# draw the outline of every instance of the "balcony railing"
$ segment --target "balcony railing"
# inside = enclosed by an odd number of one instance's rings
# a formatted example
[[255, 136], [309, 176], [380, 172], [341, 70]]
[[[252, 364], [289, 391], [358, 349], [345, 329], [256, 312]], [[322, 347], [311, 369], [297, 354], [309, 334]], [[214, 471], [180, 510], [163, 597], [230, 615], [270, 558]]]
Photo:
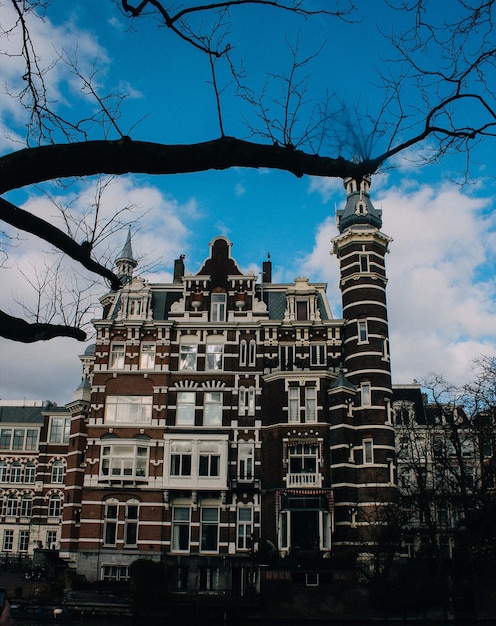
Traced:
[[319, 473], [291, 473], [287, 475], [287, 487], [322, 487], [322, 475]]

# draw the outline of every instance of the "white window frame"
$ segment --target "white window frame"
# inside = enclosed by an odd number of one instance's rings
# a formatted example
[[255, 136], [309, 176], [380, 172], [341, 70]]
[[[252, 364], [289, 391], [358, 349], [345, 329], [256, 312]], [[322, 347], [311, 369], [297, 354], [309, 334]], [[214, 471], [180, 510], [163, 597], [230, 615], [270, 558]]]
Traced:
[[193, 343], [181, 342], [179, 348], [179, 360], [178, 369], [181, 371], [197, 371], [198, 343]]
[[[218, 506], [203, 506], [200, 511], [200, 552], [205, 553], [217, 553], [219, 549], [219, 538], [220, 516], [220, 510]], [[213, 537], [215, 532], [215, 548], [208, 545]], [[215, 527], [215, 531], [211, 533], [210, 529]]]
[[10, 473], [10, 482], [13, 483], [20, 483], [21, 481], [21, 477], [22, 467], [20, 463], [16, 461], [11, 464]]
[[357, 328], [358, 334], [358, 344], [364, 344], [369, 342], [368, 335], [368, 325], [367, 320], [358, 320]]
[[288, 468], [290, 474], [297, 474], [306, 473], [315, 474], [319, 473], [319, 466], [320, 462], [319, 451], [319, 447], [318, 443], [306, 443], [302, 442], [297, 445], [288, 447]]
[[205, 391], [204, 394], [203, 417], [203, 426], [218, 426], [222, 425], [222, 405], [223, 395], [221, 391]]
[[128, 317], [133, 318], [137, 318], [141, 317], [144, 309], [143, 303], [143, 299], [140, 297], [128, 297], [128, 304], [127, 309], [128, 313]]
[[19, 553], [20, 552], [27, 552], [29, 548], [29, 531], [24, 529], [19, 531], [18, 546]]
[[110, 348], [109, 361], [109, 369], [115, 369], [120, 370], [124, 369], [125, 362], [126, 344], [122, 342], [116, 342], [111, 344]]
[[363, 440], [362, 444], [363, 446], [363, 464], [374, 464], [374, 453], [373, 438], [367, 438]]
[[252, 546], [253, 520], [253, 507], [245, 506], [237, 506], [236, 547], [237, 551], [249, 551]]
[[326, 351], [326, 343], [310, 343], [310, 366], [327, 366]]
[[300, 423], [300, 391], [299, 387], [292, 387], [294, 386], [288, 388], [288, 419], [289, 423]]
[[317, 390], [316, 386], [305, 386], [305, 422], [307, 423], [316, 422], [318, 418], [317, 411]]
[[58, 494], [52, 494], [49, 498], [48, 503], [47, 517], [51, 518], [59, 518], [62, 513], [62, 497]]
[[210, 371], [219, 371], [223, 370], [224, 344], [220, 343], [213, 343], [208, 342], [206, 346], [205, 365], [205, 370]]
[[248, 366], [252, 367], [256, 365], [257, 345], [255, 340], [251, 339], [248, 344]]
[[247, 364], [248, 345], [248, 341], [246, 339], [242, 339], [240, 340], [239, 349], [239, 365], [242, 366], [246, 366]]
[[64, 444], [69, 443], [71, 424], [71, 417], [63, 417], [53, 416], [50, 418], [49, 437], [49, 443]]
[[6, 514], [5, 512], [6, 517], [12, 517], [16, 518], [18, 515], [19, 507], [19, 503], [17, 495], [13, 494], [9, 494], [6, 501]]
[[362, 406], [366, 406], [368, 407], [372, 405], [372, 394], [371, 383], [369, 382], [365, 382], [361, 383], [361, 404]]
[[115, 546], [117, 543], [118, 519], [119, 515], [119, 504], [117, 500], [113, 499], [108, 499], [105, 503], [104, 521], [103, 530], [103, 546]]
[[148, 478], [149, 448], [135, 443], [120, 443], [103, 444], [101, 448], [100, 465], [100, 478], [104, 480], [139, 480]]
[[249, 388], [240, 387], [238, 393], [238, 415], [243, 416], [247, 415], [250, 416], [255, 416], [255, 399], [256, 395], [254, 386], [247, 387]]
[[363, 253], [361, 253], [359, 258], [360, 272], [363, 273], [369, 273], [370, 271], [370, 261], [369, 254]]
[[176, 407], [176, 425], [181, 425], [194, 426], [195, 422], [196, 396], [196, 392], [188, 390], [177, 390]]
[[31, 484], [35, 482], [36, 474], [36, 465], [32, 462], [27, 462], [24, 468], [24, 483], [26, 483]]
[[198, 448], [198, 476], [201, 477], [216, 478], [220, 476], [221, 456], [221, 451], [218, 443], [211, 441], [200, 441]]
[[125, 395], [108, 395], [106, 399], [105, 408], [105, 415], [104, 419], [105, 423], [147, 424], [151, 423], [153, 396]]
[[249, 482], [253, 481], [254, 475], [254, 443], [239, 442], [238, 447], [237, 481], [241, 482]]
[[[134, 499], [126, 502], [124, 536], [124, 546], [138, 546], [139, 517], [140, 511], [139, 501]], [[134, 536], [135, 540], [130, 542], [130, 537]]]
[[52, 462], [51, 473], [51, 483], [64, 483], [64, 472], [65, 468], [63, 462], [59, 460]]
[[20, 517], [26, 518], [30, 518], [32, 514], [33, 503], [33, 499], [32, 495], [28, 494], [24, 494], [21, 499], [20, 504]]
[[46, 535], [46, 544], [45, 544], [47, 549], [52, 550], [56, 549], [57, 541], [57, 531], [53, 529], [49, 529], [51, 530], [47, 530]]
[[141, 346], [140, 355], [140, 370], [154, 370], [155, 366], [156, 352], [156, 346], [155, 342], [142, 342]]
[[226, 322], [227, 302], [227, 293], [211, 293], [210, 314], [210, 322]]
[[5, 552], [12, 552], [13, 549], [14, 531], [10, 529], [5, 529], [3, 535], [3, 541], [2, 550]]
[[193, 446], [191, 441], [180, 440], [176, 441], [172, 441], [170, 449], [170, 458], [169, 473], [171, 477], [191, 477], [193, 464]]
[[177, 553], [189, 553], [191, 537], [191, 507], [187, 505], [173, 505], [172, 518], [171, 545], [171, 551]]

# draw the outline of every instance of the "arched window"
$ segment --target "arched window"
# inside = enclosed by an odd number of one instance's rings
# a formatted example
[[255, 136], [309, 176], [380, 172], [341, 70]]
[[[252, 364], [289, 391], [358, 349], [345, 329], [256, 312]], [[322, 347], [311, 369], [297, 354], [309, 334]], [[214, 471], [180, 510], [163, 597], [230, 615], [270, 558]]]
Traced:
[[56, 494], [52, 494], [49, 499], [48, 508], [48, 517], [60, 517], [62, 509], [62, 501], [60, 495]]
[[25, 466], [24, 471], [24, 482], [27, 483], [35, 483], [36, 468], [35, 464], [31, 462], [27, 462]]
[[33, 499], [30, 494], [24, 494], [21, 500], [20, 516], [27, 518], [31, 517], [32, 513], [32, 509]]
[[11, 466], [10, 482], [16, 483], [21, 482], [21, 464], [18, 462], [14, 462]]
[[64, 477], [64, 465], [62, 461], [56, 461], [52, 464], [51, 479], [51, 483], [63, 483]]
[[14, 494], [10, 494], [7, 499], [6, 514], [7, 517], [15, 517], [17, 516], [18, 506], [18, 499], [16, 495]]

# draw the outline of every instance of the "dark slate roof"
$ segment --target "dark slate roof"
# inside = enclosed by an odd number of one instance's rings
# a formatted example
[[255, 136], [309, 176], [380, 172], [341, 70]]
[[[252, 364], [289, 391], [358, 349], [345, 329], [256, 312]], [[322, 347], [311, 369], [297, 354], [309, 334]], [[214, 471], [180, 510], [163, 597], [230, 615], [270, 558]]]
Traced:
[[342, 369], [340, 369], [338, 376], [334, 382], [332, 383], [331, 388], [344, 388], [356, 391], [357, 387], [350, 382], [346, 377]]
[[134, 261], [133, 250], [132, 252], [131, 235], [131, 228], [129, 227], [127, 238], [123, 248], [116, 260], [129, 260]]
[[158, 291], [152, 291], [152, 303], [153, 319], [158, 320], [164, 320], [168, 319], [168, 314], [173, 303], [179, 301], [183, 295], [182, 292], [172, 291], [174, 292]]
[[415, 409], [416, 421], [420, 424], [427, 424], [427, 419], [423, 395], [420, 387], [407, 385], [403, 387], [399, 385], [393, 387], [393, 402], [398, 401], [404, 401], [413, 402]]
[[264, 288], [263, 299], [268, 308], [269, 318], [271, 320], [283, 320], [286, 308], [286, 297], [284, 292], [276, 291], [271, 292], [265, 289]]
[[24, 407], [12, 406], [0, 406], [0, 423], [37, 424], [43, 424], [44, 420], [43, 413], [48, 411], [52, 413], [68, 412], [65, 407], [58, 407], [52, 404], [48, 404], [47, 406], [28, 406]]

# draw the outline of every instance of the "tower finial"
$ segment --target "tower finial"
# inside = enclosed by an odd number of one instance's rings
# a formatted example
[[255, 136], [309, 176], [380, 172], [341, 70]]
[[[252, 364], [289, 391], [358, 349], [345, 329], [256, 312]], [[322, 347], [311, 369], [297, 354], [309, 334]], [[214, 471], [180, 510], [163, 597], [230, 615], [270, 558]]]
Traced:
[[129, 225], [129, 228], [126, 241], [122, 250], [115, 261], [118, 275], [122, 283], [128, 282], [132, 278], [134, 269], [139, 263], [134, 259], [133, 254], [131, 240], [131, 228]]

